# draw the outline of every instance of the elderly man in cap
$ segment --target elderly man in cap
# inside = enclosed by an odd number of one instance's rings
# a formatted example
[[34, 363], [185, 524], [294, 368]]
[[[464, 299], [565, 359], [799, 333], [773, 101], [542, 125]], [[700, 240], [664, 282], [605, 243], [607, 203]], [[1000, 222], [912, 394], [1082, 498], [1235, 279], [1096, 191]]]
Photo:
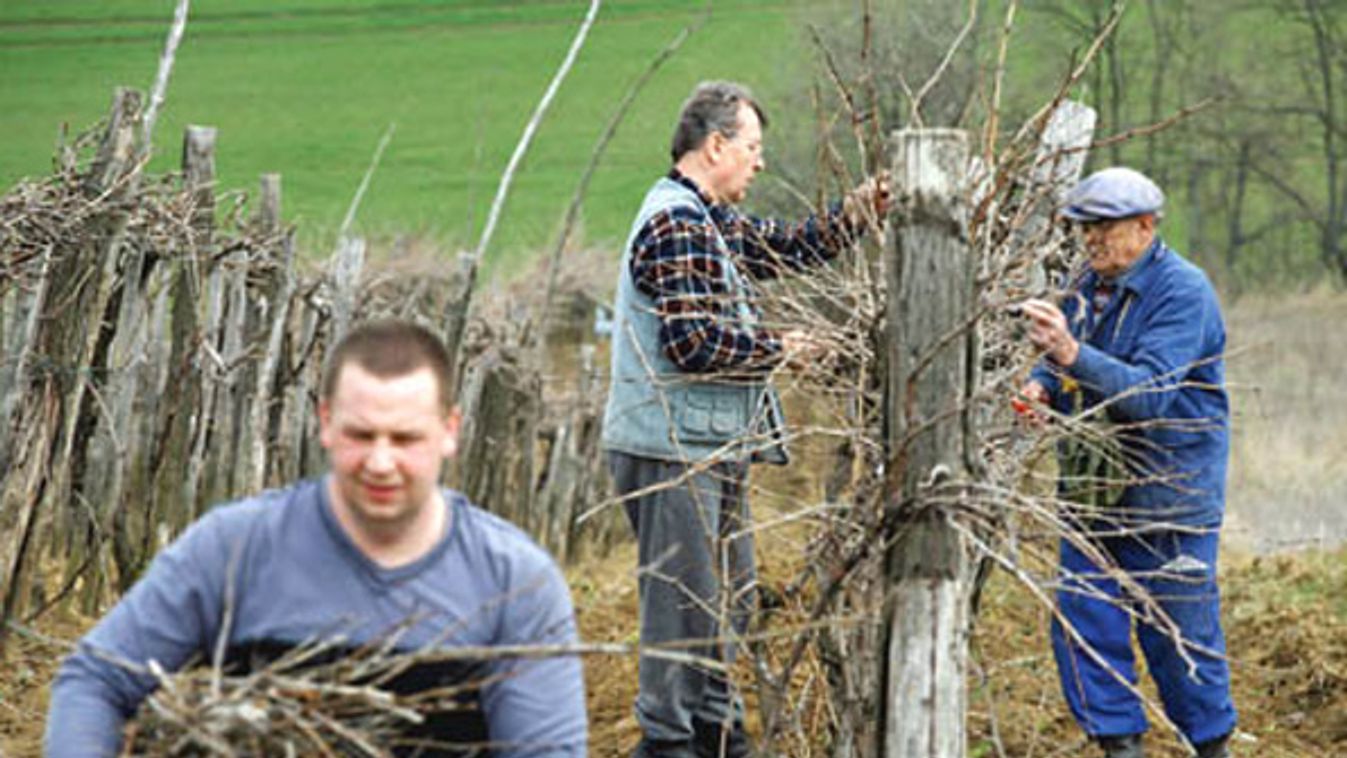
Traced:
[[1147, 721], [1137, 688], [1131, 634], [1135, 631], [1167, 716], [1201, 758], [1229, 756], [1226, 744], [1236, 724], [1219, 610], [1216, 568], [1228, 454], [1229, 420], [1223, 373], [1224, 325], [1216, 294], [1205, 273], [1167, 246], [1155, 233], [1165, 196], [1149, 178], [1129, 168], [1108, 168], [1091, 175], [1070, 191], [1063, 215], [1080, 230], [1088, 253], [1088, 268], [1073, 281], [1060, 305], [1037, 299], [1023, 303], [1031, 341], [1045, 353], [1022, 394], [1082, 423], [1076, 429], [1099, 429], [1098, 436], [1079, 432], [1060, 446], [1060, 493], [1073, 504], [1066, 520], [1079, 532], [1061, 541], [1058, 610], [1052, 629], [1053, 647], [1065, 696], [1076, 720], [1109, 758], [1141, 758]]

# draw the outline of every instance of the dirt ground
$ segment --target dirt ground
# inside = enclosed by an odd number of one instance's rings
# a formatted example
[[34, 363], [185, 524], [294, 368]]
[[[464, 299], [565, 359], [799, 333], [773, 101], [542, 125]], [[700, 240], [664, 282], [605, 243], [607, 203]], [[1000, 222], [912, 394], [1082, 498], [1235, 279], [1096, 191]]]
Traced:
[[[1233, 749], [1237, 757], [1282, 758], [1347, 755], [1347, 550], [1330, 553], [1303, 553], [1260, 558], [1242, 554], [1227, 556], [1222, 567], [1225, 625], [1234, 665], [1234, 690], [1242, 721]], [[975, 757], [1041, 758], [1090, 755], [1061, 698], [1047, 639], [1048, 614], [1027, 591], [1002, 574], [989, 583], [973, 640], [975, 664], [970, 678], [969, 751]], [[626, 658], [602, 658], [587, 662], [592, 756], [629, 755], [639, 736], [630, 706], [636, 692], [636, 661]], [[585, 576], [601, 578], [574, 581], [583, 632], [589, 639], [633, 640], [636, 633], [636, 598], [632, 551], [628, 547], [603, 560], [603, 571], [585, 571]], [[1161, 758], [1186, 756], [1175, 738], [1156, 725], [1149, 736], [1148, 750]], [[821, 732], [810, 753], [827, 756], [826, 738]]]
[[[1234, 667], [1234, 684], [1242, 721], [1234, 749], [1235, 756], [1269, 758], [1347, 755], [1347, 550], [1258, 557], [1230, 553], [1223, 564], [1224, 616]], [[989, 583], [973, 640], [974, 661], [970, 677], [970, 757], [1042, 758], [1089, 755], [1061, 700], [1047, 643], [1047, 614], [1028, 592], [1001, 574]], [[49, 682], [64, 647], [58, 641], [74, 639], [89, 623], [88, 619], [52, 617], [39, 622], [35, 631], [45, 638], [22, 634], [11, 637], [8, 659], [0, 676], [0, 756], [39, 756]], [[637, 631], [634, 550], [625, 544], [606, 556], [592, 558], [568, 571], [584, 637], [596, 641], [635, 642]], [[636, 691], [636, 661], [629, 657], [596, 657], [585, 662], [593, 757], [628, 755], [639, 735], [630, 707]], [[1150, 735], [1151, 754], [1163, 758], [1185, 755], [1159, 726]], [[825, 731], [820, 729], [812, 746], [793, 746], [787, 754], [828, 756]], [[765, 574], [780, 572], [770, 553], [763, 556]]]
[[[1347, 438], [1347, 370], [1339, 332], [1323, 326], [1347, 318], [1347, 299], [1337, 296], [1243, 302], [1231, 309], [1231, 372], [1236, 414], [1230, 485], [1231, 499], [1221, 567], [1225, 621], [1241, 724], [1233, 752], [1242, 758], [1347, 757], [1347, 548], [1266, 554], [1287, 545], [1328, 544], [1347, 535], [1347, 527], [1323, 540], [1308, 539], [1341, 523], [1347, 480], [1342, 454]], [[972, 642], [974, 657], [969, 676], [969, 745], [972, 758], [1037, 758], [1090, 755], [1061, 700], [1047, 641], [1048, 612], [1008, 576], [998, 574], [988, 586]], [[92, 622], [87, 618], [48, 616], [36, 623], [35, 634], [11, 634], [0, 675], [0, 756], [39, 756], [49, 683], [64, 649]], [[636, 642], [637, 614], [634, 549], [625, 543], [607, 555], [591, 557], [568, 570], [583, 636], [590, 641]], [[631, 657], [597, 657], [585, 661], [593, 757], [627, 755], [639, 737], [631, 706], [636, 690], [636, 660]], [[794, 575], [801, 545], [775, 533], [757, 546], [765, 577]], [[1148, 743], [1153, 757], [1176, 758], [1185, 754], [1162, 726], [1156, 726]], [[778, 490], [805, 492], [817, 487], [801, 466], [781, 471]], [[774, 746], [791, 755], [828, 755], [826, 729], [819, 727], [810, 745]]]

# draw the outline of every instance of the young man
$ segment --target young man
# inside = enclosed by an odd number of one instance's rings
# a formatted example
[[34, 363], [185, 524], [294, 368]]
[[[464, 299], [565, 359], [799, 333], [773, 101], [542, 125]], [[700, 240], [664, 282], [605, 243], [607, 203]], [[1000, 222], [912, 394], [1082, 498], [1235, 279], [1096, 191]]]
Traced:
[[[829, 212], [794, 225], [743, 215], [735, 209], [763, 165], [762, 148], [763, 112], [746, 88], [731, 82], [701, 83], [684, 104], [672, 142], [673, 169], [650, 189], [631, 228], [618, 278], [610, 391], [604, 420], [603, 445], [639, 544], [641, 640], [647, 646], [698, 641], [691, 652], [728, 664], [734, 660], [733, 637], [745, 631], [756, 582], [749, 514], [743, 490], [750, 461], [785, 462], [780, 405], [765, 376], [784, 361], [809, 361], [820, 349], [802, 331], [776, 331], [761, 324], [751, 281], [824, 264], [846, 249], [863, 228], [864, 212], [883, 219], [889, 204], [886, 179], [869, 179]], [[636, 711], [643, 733], [637, 756], [740, 756], [749, 752], [742, 726], [742, 703], [732, 692], [724, 673], [642, 657]]]
[[[1099, 470], [1101, 456], [1062, 456], [1063, 494], [1079, 503], [1067, 517], [1081, 533], [1060, 545], [1062, 583], [1051, 637], [1064, 692], [1075, 718], [1109, 758], [1142, 758], [1147, 719], [1137, 695], [1131, 637], [1134, 627], [1168, 716], [1203, 758], [1224, 758], [1236, 722], [1220, 620], [1216, 568], [1228, 454], [1229, 422], [1223, 367], [1225, 333], [1217, 296], [1204, 273], [1158, 239], [1155, 226], [1165, 197], [1152, 180], [1128, 168], [1109, 168], [1089, 176], [1069, 193], [1063, 215], [1081, 228], [1089, 257], [1089, 270], [1076, 282], [1061, 308], [1042, 299], [1025, 302], [1030, 338], [1046, 355], [1022, 393], [1061, 412], [1106, 424], [1119, 444], [1112, 473]], [[1084, 540], [1105, 559], [1103, 566], [1080, 548]], [[1154, 603], [1165, 612], [1162, 622], [1142, 603]], [[1138, 597], [1121, 584], [1142, 588], [1148, 597]]]
[[[567, 586], [552, 560], [517, 529], [438, 486], [442, 464], [456, 452], [460, 417], [452, 401], [452, 361], [442, 343], [431, 332], [409, 323], [388, 320], [356, 327], [336, 349], [324, 380], [319, 415], [321, 441], [331, 460], [328, 476], [212, 509], [155, 559], [145, 575], [80, 644], [61, 669], [54, 684], [46, 737], [48, 756], [113, 756], [119, 751], [123, 725], [157, 683], [118, 662], [144, 667], [152, 660], [170, 672], [190, 662], [211, 661], [219, 639], [224, 639], [226, 666], [237, 673], [260, 668], [300, 644], [339, 639], [345, 651], [395, 638], [399, 652], [443, 647], [574, 643], [577, 634]], [[415, 755], [467, 755], [474, 744], [500, 756], [584, 756], [587, 747], [582, 672], [574, 656], [532, 660], [494, 659], [472, 664], [416, 666], [387, 684], [402, 693], [449, 685], [465, 686], [460, 709], [428, 714], [425, 724], [407, 732], [407, 745], [385, 746], [409, 753], [416, 742], [438, 745]]]

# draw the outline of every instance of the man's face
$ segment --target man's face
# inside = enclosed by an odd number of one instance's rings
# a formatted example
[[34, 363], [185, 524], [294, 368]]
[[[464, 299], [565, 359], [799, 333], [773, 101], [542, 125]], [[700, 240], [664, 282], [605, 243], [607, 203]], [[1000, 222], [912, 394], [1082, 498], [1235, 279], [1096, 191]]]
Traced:
[[760, 121], [754, 109], [744, 102], [739, 105], [738, 128], [735, 137], [728, 138], [718, 133], [712, 134], [711, 139], [717, 140], [716, 153], [718, 160], [716, 167], [716, 193], [720, 202], [735, 203], [742, 202], [756, 174], [764, 168], [762, 153], [762, 133]]
[[335, 485], [334, 504], [359, 528], [383, 532], [409, 526], [434, 503], [439, 503], [438, 481], [442, 463], [456, 452], [459, 418], [456, 410], [447, 414], [441, 407], [437, 379], [429, 367], [401, 376], [382, 380], [352, 362], [342, 366], [332, 396], [319, 406], [320, 439], [329, 456]]
[[1154, 216], [1148, 214], [1128, 218], [1099, 221], [1079, 224], [1089, 258], [1090, 265], [1100, 276], [1113, 277], [1124, 272], [1144, 253], [1153, 240], [1154, 226]]

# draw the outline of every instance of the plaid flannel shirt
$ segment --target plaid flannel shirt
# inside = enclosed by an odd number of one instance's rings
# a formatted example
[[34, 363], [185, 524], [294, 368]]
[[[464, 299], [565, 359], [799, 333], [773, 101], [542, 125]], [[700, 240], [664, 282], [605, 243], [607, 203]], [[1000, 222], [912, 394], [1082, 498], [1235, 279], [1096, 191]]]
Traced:
[[821, 217], [813, 215], [801, 222], [790, 223], [744, 215], [727, 205], [716, 204], [690, 179], [674, 169], [669, 176], [698, 193], [710, 214], [689, 208], [677, 208], [654, 215], [637, 233], [630, 260], [630, 272], [637, 289], [652, 299], [661, 322], [659, 338], [665, 356], [686, 372], [741, 371], [765, 371], [780, 362], [782, 355], [781, 331], [761, 325], [753, 299], [746, 304], [755, 317], [746, 321], [739, 313], [740, 294], [733, 291], [723, 267], [734, 265], [750, 287], [750, 279], [773, 279], [788, 270], [798, 271], [830, 261], [853, 240], [853, 232], [837, 204]]

